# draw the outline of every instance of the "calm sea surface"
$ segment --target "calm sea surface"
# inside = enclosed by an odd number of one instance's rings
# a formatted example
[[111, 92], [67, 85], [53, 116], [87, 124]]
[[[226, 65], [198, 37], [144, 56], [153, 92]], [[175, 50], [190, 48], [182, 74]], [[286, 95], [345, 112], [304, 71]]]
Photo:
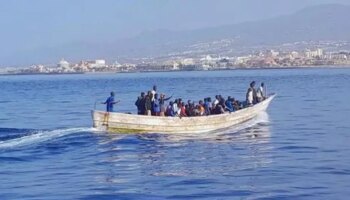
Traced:
[[[146, 199], [349, 199], [350, 192], [350, 69], [290, 69], [286, 70], [245, 70], [205, 72], [140, 73], [128, 74], [89, 75], [0, 76], [0, 199]], [[116, 91], [116, 98], [122, 100], [115, 110], [122, 112], [135, 112], [134, 103], [139, 92], [149, 90], [156, 83], [159, 91], [185, 100], [189, 99], [197, 101], [205, 97], [218, 94], [243, 99], [248, 85], [251, 80], [264, 81], [270, 91], [278, 94], [267, 111], [255, 119], [224, 132], [208, 134], [176, 135], [153, 134], [139, 135], [112, 135], [92, 129], [90, 110], [94, 108], [94, 104], [105, 100], [111, 91]], [[103, 105], [97, 104], [97, 108], [104, 109]]]

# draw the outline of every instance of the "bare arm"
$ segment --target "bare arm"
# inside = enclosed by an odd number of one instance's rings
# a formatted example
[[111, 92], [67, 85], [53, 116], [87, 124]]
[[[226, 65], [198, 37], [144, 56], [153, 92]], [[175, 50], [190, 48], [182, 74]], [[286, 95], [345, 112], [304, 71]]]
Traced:
[[164, 101], [167, 101], [171, 99], [173, 95], [172, 95], [169, 97], [164, 99]]
[[113, 104], [116, 104], [120, 102], [120, 100], [113, 102]]

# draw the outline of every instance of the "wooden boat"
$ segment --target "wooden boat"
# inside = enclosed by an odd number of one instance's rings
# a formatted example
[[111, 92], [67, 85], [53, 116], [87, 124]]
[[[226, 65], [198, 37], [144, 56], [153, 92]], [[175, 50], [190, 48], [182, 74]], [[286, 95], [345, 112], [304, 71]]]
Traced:
[[275, 93], [263, 101], [253, 106], [242, 109], [234, 112], [217, 115], [204, 116], [198, 117], [171, 117], [149, 116], [109, 112], [100, 111], [92, 109], [93, 127], [115, 133], [200, 133], [216, 131], [226, 129], [254, 118], [260, 113], [265, 111], [275, 96]]

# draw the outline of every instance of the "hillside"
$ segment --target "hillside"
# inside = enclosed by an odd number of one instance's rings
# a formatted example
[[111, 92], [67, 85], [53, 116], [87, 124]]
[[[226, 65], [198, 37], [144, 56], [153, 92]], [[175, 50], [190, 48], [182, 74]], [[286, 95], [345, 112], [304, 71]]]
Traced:
[[293, 14], [278, 17], [270, 19], [216, 27], [187, 31], [175, 31], [163, 30], [146, 32], [136, 37], [112, 42], [105, 44], [92, 44], [88, 41], [63, 45], [59, 47], [48, 47], [29, 52], [24, 51], [3, 59], [0, 54], [2, 65], [12, 64], [18, 60], [25, 62], [15, 64], [48, 63], [54, 63], [58, 60], [63, 57], [69, 60], [75, 61], [88, 58], [105, 58], [112, 61], [122, 56], [140, 57], [141, 56], [156, 56], [175, 51], [182, 51], [187, 50], [184, 46], [202, 42], [209, 42], [214, 40], [234, 38], [237, 44], [241, 46], [279, 44], [289, 42], [302, 41], [335, 40], [343, 40], [350, 41], [350, 24], [348, 20], [350, 17], [350, 6], [331, 4], [306, 8]]

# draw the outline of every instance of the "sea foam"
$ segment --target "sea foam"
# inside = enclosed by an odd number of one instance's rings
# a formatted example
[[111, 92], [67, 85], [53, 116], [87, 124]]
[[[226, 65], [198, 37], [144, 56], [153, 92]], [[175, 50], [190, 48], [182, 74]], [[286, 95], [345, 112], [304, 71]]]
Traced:
[[94, 131], [94, 129], [92, 128], [69, 128], [65, 129], [60, 129], [43, 131], [43, 130], [34, 131], [32, 134], [21, 137], [0, 142], [0, 149], [13, 148], [21, 146], [25, 146], [44, 142], [48, 141], [68, 135], [80, 132], [85, 132]]

